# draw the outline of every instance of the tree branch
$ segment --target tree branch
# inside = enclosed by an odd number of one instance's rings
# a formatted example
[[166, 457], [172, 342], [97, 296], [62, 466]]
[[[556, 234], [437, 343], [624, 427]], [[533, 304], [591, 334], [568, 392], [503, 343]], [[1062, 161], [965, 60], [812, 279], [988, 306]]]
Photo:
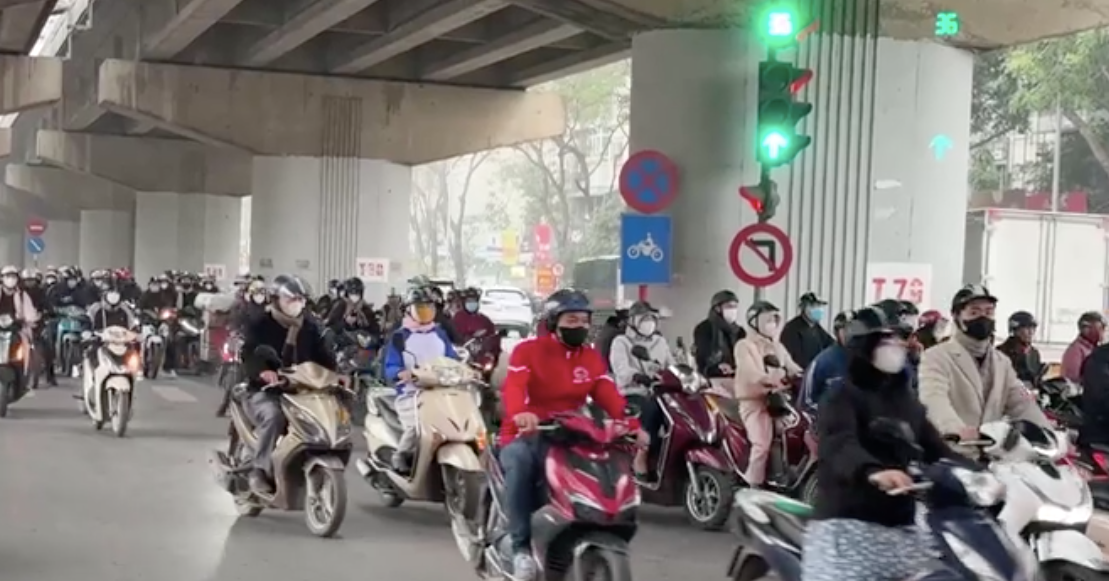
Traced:
[[1078, 114], [1070, 110], [1064, 110], [1063, 115], [1071, 124], [1075, 126], [1088, 145], [1098, 163], [1104, 172], [1109, 176], [1109, 150], [1102, 141], [1096, 130], [1084, 119]]

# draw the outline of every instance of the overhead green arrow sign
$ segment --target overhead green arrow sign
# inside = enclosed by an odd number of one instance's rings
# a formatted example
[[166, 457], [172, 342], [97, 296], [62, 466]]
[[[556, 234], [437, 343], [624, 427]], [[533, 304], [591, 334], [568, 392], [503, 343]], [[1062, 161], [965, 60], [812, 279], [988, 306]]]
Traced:
[[780, 133], [776, 132], [772, 132], [765, 137], [762, 142], [762, 146], [767, 149], [767, 155], [770, 160], [776, 160], [784, 149], [788, 146], [788, 140]]

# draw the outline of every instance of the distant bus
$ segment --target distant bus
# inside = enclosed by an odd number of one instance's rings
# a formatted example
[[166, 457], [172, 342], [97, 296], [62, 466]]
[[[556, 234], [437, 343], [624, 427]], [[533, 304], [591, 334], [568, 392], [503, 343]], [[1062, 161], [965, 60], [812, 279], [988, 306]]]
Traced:
[[619, 257], [615, 255], [585, 258], [577, 261], [573, 266], [570, 279], [570, 286], [587, 293], [595, 310], [601, 313], [614, 312], [623, 301], [623, 287], [619, 285]]

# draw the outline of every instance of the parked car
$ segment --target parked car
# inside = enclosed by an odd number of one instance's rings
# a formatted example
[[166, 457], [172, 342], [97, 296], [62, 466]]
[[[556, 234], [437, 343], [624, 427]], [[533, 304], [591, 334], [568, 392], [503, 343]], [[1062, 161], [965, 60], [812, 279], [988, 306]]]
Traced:
[[531, 335], [534, 316], [532, 301], [527, 292], [515, 287], [497, 286], [483, 288], [481, 303], [482, 312], [491, 319], [499, 331], [517, 332], [522, 339]]

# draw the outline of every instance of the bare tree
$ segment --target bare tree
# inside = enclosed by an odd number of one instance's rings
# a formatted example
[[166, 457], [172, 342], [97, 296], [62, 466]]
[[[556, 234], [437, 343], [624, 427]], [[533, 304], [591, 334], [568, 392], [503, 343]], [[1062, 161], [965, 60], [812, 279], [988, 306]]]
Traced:
[[491, 152], [480, 152], [428, 164], [417, 168], [414, 173], [411, 221], [415, 250], [427, 271], [434, 277], [440, 274], [440, 261], [439, 250], [445, 241], [453, 267], [456, 281], [460, 283], [464, 280], [469, 258], [462, 228], [463, 219], [474, 174], [489, 156]]

